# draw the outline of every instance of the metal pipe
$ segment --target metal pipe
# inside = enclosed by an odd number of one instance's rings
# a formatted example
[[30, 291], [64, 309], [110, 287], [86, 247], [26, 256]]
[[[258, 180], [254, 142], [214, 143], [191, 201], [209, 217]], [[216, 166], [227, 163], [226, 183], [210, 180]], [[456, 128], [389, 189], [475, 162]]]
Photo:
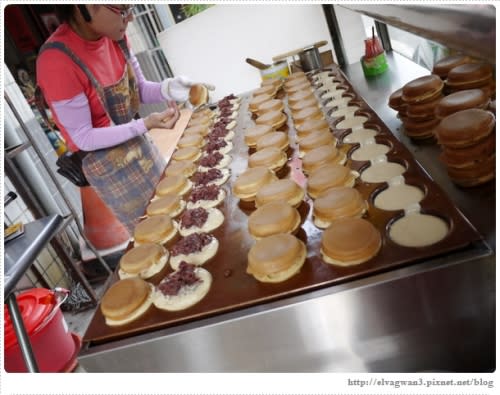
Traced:
[[[46, 171], [56, 187], [71, 213], [81, 235], [87, 245], [92, 251], [106, 271], [109, 276], [112, 272], [108, 265], [101, 256], [85, 235], [83, 228], [78, 218], [78, 216], [72, 204], [67, 197], [62, 188], [59, 182], [55, 176], [51, 171]], [[36, 143], [17, 110], [14, 106], [7, 92], [4, 92], [4, 98], [24, 132], [45, 168], [50, 169], [49, 165], [43, 154], [40, 151]], [[87, 290], [92, 293], [94, 292], [83, 275], [80, 279]]]
[[38, 373], [39, 369], [29, 340], [29, 337], [24, 326], [22, 318], [17, 303], [16, 297], [14, 293], [11, 293], [7, 299], [7, 305], [12, 323], [14, 328], [20, 349], [28, 371], [34, 373]]

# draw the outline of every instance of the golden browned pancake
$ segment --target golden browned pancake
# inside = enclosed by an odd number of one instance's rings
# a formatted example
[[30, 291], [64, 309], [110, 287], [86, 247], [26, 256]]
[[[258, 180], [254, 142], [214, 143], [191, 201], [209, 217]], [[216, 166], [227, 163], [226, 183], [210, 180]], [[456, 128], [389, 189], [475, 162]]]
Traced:
[[169, 257], [168, 251], [161, 245], [153, 243], [147, 243], [128, 250], [121, 258], [119, 264], [119, 270], [118, 274], [121, 279], [138, 276], [144, 279], [150, 278], [161, 271], [165, 266]]
[[268, 85], [266, 85], [256, 89], [252, 92], [252, 97], [257, 97], [263, 95], [268, 95], [275, 96], [277, 92], [277, 88], [272, 84]]
[[247, 169], [244, 173], [239, 175], [233, 185], [233, 194], [240, 199], [244, 201], [253, 201], [257, 192], [265, 185], [273, 181], [278, 179], [274, 173], [266, 167], [256, 167]]
[[435, 63], [432, 70], [432, 74], [436, 74], [443, 79], [446, 79], [449, 71], [455, 67], [465, 63], [469, 63], [471, 59], [467, 56], [463, 55], [451, 55], [440, 60]]
[[462, 110], [473, 108], [486, 109], [490, 101], [489, 95], [483, 89], [469, 89], [456, 92], [448, 95], [440, 100], [438, 104], [435, 108], [435, 114], [437, 118], [442, 119], [449, 115]]
[[246, 145], [250, 147], [255, 147], [256, 145], [257, 140], [264, 135], [273, 131], [274, 130], [271, 125], [266, 125], [260, 124], [262, 125], [256, 125], [249, 128], [244, 132], [244, 140]]
[[186, 206], [186, 202], [182, 198], [181, 196], [176, 193], [169, 193], [151, 201], [146, 210], [146, 214], [149, 216], [164, 214], [168, 214], [171, 218], [175, 218], [183, 211]]
[[189, 127], [185, 129], [183, 135], [186, 136], [194, 134], [198, 134], [203, 136], [207, 136], [209, 132], [209, 126], [205, 124], [197, 124], [199, 125], [194, 125]]
[[307, 107], [300, 110], [294, 113], [293, 116], [294, 123], [297, 125], [304, 123], [306, 120], [315, 119], [320, 119], [324, 118], [324, 114], [320, 108], [316, 106], [311, 106], [313, 107]]
[[254, 167], [260, 167], [264, 166], [273, 171], [276, 172], [284, 167], [287, 161], [287, 155], [283, 151], [278, 148], [274, 147], [269, 147], [258, 151], [251, 155], [248, 160], [248, 166], [253, 168]]
[[272, 126], [273, 129], [278, 129], [286, 123], [287, 119], [286, 114], [281, 111], [268, 111], [258, 117], [255, 122], [258, 126], [262, 124]]
[[308, 134], [304, 137], [299, 139], [299, 155], [304, 156], [308, 152], [316, 148], [327, 145], [331, 145], [335, 146], [337, 142], [336, 138], [332, 133], [324, 131], [313, 131]]
[[330, 144], [328, 145], [324, 145], [313, 149], [307, 152], [304, 156], [302, 160], [302, 164], [304, 173], [309, 174], [318, 168], [326, 164], [339, 164], [343, 165], [346, 161], [346, 155], [335, 147], [334, 145]]
[[275, 283], [285, 281], [297, 273], [304, 264], [307, 253], [306, 247], [303, 242], [291, 235], [287, 234], [279, 234], [270, 236], [257, 241], [249, 250], [247, 272], [255, 277], [258, 281]]
[[444, 96], [439, 94], [435, 99], [422, 103], [408, 104], [406, 108], [406, 115], [410, 118], [417, 120], [427, 120], [435, 118], [435, 112], [436, 108]]
[[354, 184], [356, 179], [359, 175], [347, 167], [337, 164], [327, 164], [313, 171], [309, 176], [307, 188], [308, 193], [314, 200], [322, 192], [333, 187], [338, 187], [345, 186], [352, 187]]
[[360, 217], [367, 211], [367, 204], [357, 189], [350, 187], [339, 187], [335, 188], [331, 188], [322, 192], [314, 202], [313, 208], [314, 224], [320, 228], [327, 228], [331, 223], [340, 218], [347, 217]]
[[453, 182], [458, 185], [465, 187], [471, 187], [483, 184], [495, 178], [496, 162], [496, 155], [494, 154], [489, 157], [487, 157], [480, 161], [472, 163], [465, 167], [456, 167], [448, 166], [446, 170]]
[[447, 86], [454, 88], [458, 88], [468, 86], [473, 83], [479, 83], [480, 86], [483, 83], [488, 83], [491, 78], [492, 78], [493, 70], [491, 65], [487, 63], [465, 63], [451, 69], [448, 73], [446, 81]]
[[478, 109], [468, 109], [457, 112], [446, 117], [442, 120], [435, 130], [436, 135], [439, 143], [450, 148], [461, 148], [474, 145], [491, 133], [495, 125], [495, 116], [489, 111]]
[[113, 284], [104, 294], [101, 300], [100, 309], [105, 319], [107, 325], [112, 326], [117, 326], [124, 325], [137, 319], [148, 310], [152, 303], [152, 295], [153, 287], [142, 279], [137, 277], [121, 280]]
[[293, 116], [294, 115], [299, 111], [305, 108], [310, 107], [318, 107], [319, 109], [319, 104], [315, 96], [312, 96], [307, 99], [289, 105], [289, 109], [291, 110]]
[[390, 95], [389, 97], [388, 106], [397, 111], [399, 111], [404, 104], [405, 104], [402, 98], [403, 89], [399, 88]]
[[187, 160], [183, 161], [172, 161], [166, 168], [164, 172], [165, 176], [170, 176], [181, 175], [185, 177], [189, 177], [193, 175], [196, 171], [197, 167], [194, 162]]
[[191, 135], [186, 135], [180, 138], [177, 143], [177, 147], [180, 148], [193, 147], [200, 148], [204, 146], [205, 145], [205, 141], [204, 137], [200, 134], [189, 134]]
[[440, 77], [436, 75], [428, 75], [421, 77], [417, 78], [409, 82], [403, 86], [403, 92], [402, 96], [403, 100], [407, 103], [419, 103], [432, 100], [441, 94], [444, 84]]
[[277, 77], [273, 77], [271, 78], [267, 78], [262, 81], [261, 84], [262, 87], [269, 85], [273, 85], [275, 88], [279, 90], [283, 85], [283, 81], [281, 78]]
[[143, 220], [136, 225], [134, 229], [135, 246], [147, 243], [151, 243], [164, 244], [173, 239], [177, 234], [177, 227], [176, 225], [169, 215], [164, 214], [160, 215], [156, 215]]
[[273, 111], [283, 111], [284, 109], [284, 105], [282, 100], [277, 99], [273, 99], [268, 101], [267, 101], [259, 105], [257, 111], [258, 115], [262, 115], [268, 112]]
[[303, 82], [295, 84], [286, 88], [287, 93], [290, 95], [298, 91], [309, 89], [311, 89], [311, 83], [308, 81], [303, 81]]
[[251, 213], [248, 219], [248, 226], [250, 235], [256, 239], [258, 239], [280, 233], [293, 233], [297, 231], [300, 225], [301, 218], [296, 208], [283, 201], [278, 201], [265, 204]]
[[273, 181], [265, 185], [261, 186], [255, 197], [256, 207], [260, 207], [270, 202], [279, 201], [285, 201], [293, 207], [298, 207], [303, 200], [305, 193], [304, 191], [297, 183], [290, 179], [279, 180]]
[[272, 132], [266, 134], [258, 139], [256, 145], [256, 149], [259, 150], [269, 147], [274, 147], [278, 148], [283, 151], [287, 150], [289, 146], [289, 139], [287, 134], [283, 132]]
[[207, 116], [202, 116], [195, 118], [191, 118], [188, 122], [188, 128], [192, 127], [196, 127], [209, 128], [212, 123], [212, 118], [211, 118]]
[[308, 82], [308, 80], [307, 76], [303, 75], [294, 75], [292, 78], [292, 75], [288, 77], [284, 83], [284, 89], [287, 91], [295, 86], [305, 84], [303, 83]]
[[299, 125], [296, 125], [296, 129], [297, 135], [300, 138], [304, 137], [310, 133], [314, 131], [320, 131], [331, 132], [330, 127], [328, 123], [325, 119], [316, 119], [312, 120], [307, 120], [303, 123]]
[[477, 162], [483, 161], [495, 154], [496, 144], [496, 133], [490, 133], [487, 137], [477, 142], [477, 144], [471, 146], [460, 148], [451, 148], [446, 146], [442, 146], [442, 153], [439, 158], [449, 167], [460, 168], [472, 167]]
[[314, 92], [310, 87], [309, 89], [297, 91], [290, 95], [289, 95], [288, 99], [288, 103], [292, 105], [293, 105], [304, 100], [310, 99], [310, 98], [314, 97]]
[[377, 228], [370, 222], [361, 218], [350, 218], [349, 217], [339, 219], [333, 222], [328, 228], [324, 230], [321, 241], [321, 253], [323, 260], [327, 263], [340, 266], [350, 266], [360, 264], [369, 260], [375, 256], [380, 250], [382, 243], [381, 235]]
[[213, 111], [210, 108], [206, 107], [202, 107], [197, 109], [192, 113], [191, 118], [194, 119], [202, 117], [206, 117], [213, 118], [215, 115]]
[[177, 161], [189, 160], [193, 162], [197, 160], [201, 157], [201, 151], [199, 148], [195, 147], [187, 147], [183, 148], [178, 148], [172, 155], [172, 160]]
[[273, 99], [273, 95], [267, 94], [262, 94], [264, 95], [254, 96], [249, 102], [249, 109], [252, 113], [256, 113], [258, 111], [258, 107], [265, 102], [270, 100]]
[[192, 188], [192, 182], [184, 176], [180, 175], [171, 175], [173, 176], [168, 176], [162, 179], [157, 185], [155, 192], [158, 197], [170, 194], [176, 194], [182, 196], [189, 192]]

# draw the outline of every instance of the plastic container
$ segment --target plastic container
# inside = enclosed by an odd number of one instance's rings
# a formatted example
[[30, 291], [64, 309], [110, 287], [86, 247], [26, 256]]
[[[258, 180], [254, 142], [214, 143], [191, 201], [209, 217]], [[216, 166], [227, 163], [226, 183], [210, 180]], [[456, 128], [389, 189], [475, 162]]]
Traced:
[[364, 76], [369, 77], [379, 75], [384, 73], [388, 68], [387, 60], [386, 59], [385, 52], [381, 52], [383, 53], [371, 58], [367, 58], [366, 56], [361, 57], [361, 62], [363, 70]]
[[260, 70], [262, 80], [264, 80], [278, 77], [283, 79], [289, 76], [289, 67], [287, 61], [281, 61], [274, 64], [268, 68], [264, 70]]
[[[60, 289], [54, 291], [42, 288], [34, 288], [21, 293], [16, 297], [19, 308], [40, 372], [63, 372], [74, 361], [79, 350], [73, 334], [69, 331], [60, 307], [67, 295], [68, 291]], [[4, 351], [5, 371], [10, 372], [27, 372], [27, 370], [7, 308], [4, 308]]]

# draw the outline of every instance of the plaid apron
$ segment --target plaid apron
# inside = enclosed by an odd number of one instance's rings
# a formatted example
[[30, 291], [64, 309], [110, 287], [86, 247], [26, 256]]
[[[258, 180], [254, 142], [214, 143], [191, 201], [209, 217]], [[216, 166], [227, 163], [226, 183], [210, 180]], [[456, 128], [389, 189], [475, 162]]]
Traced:
[[[146, 208], [165, 167], [165, 162], [155, 145], [143, 134], [114, 147], [88, 152], [83, 159], [83, 171], [88, 181], [100, 197], [132, 234], [139, 217], [144, 214]], [[123, 75], [116, 84], [103, 88], [89, 69], [70, 49], [60, 42], [51, 42], [43, 45], [40, 52], [49, 48], [59, 49], [68, 55], [85, 73], [96, 90], [103, 106], [113, 124], [117, 125], [130, 122], [138, 112], [140, 103], [139, 93], [130, 59], [130, 55], [126, 42], [122, 39], [119, 43], [126, 60], [126, 65]]]

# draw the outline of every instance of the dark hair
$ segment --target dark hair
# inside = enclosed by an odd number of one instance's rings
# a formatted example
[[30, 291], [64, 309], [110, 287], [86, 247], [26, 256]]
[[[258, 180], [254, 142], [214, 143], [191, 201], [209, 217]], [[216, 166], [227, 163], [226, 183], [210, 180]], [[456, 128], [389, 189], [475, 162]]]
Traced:
[[76, 8], [74, 4], [64, 4], [60, 5], [56, 5], [54, 6], [56, 14], [58, 18], [61, 23], [65, 22], [69, 22], [70, 20], [74, 18], [74, 15], [76, 11]]

